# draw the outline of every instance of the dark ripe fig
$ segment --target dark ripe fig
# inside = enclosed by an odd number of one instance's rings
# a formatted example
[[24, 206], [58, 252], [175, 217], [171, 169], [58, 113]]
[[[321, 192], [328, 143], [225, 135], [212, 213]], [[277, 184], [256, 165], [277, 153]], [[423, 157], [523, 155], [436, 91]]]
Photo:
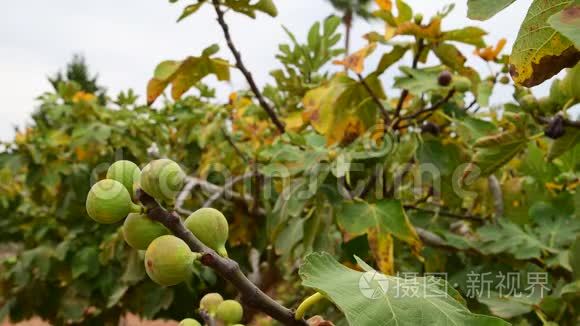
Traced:
[[172, 235], [164, 235], [154, 240], [148, 247], [145, 253], [145, 264], [146, 272], [153, 281], [162, 286], [171, 286], [184, 281], [190, 277], [192, 272], [192, 266], [194, 259], [194, 255], [186, 243], [182, 240]]
[[180, 326], [201, 326], [201, 325], [197, 320], [189, 318], [187, 318], [183, 320], [177, 325]]
[[453, 75], [448, 71], [444, 70], [446, 71], [441, 72], [438, 77], [438, 84], [441, 86], [449, 86], [451, 83], [453, 79]]
[[458, 92], [466, 92], [470, 90], [472, 86], [471, 80], [470, 80], [466, 77], [461, 76], [454, 79], [453, 86]]
[[199, 308], [201, 310], [205, 311], [211, 315], [214, 315], [216, 311], [218, 306], [224, 301], [223, 297], [218, 293], [209, 293], [205, 295], [204, 295], [200, 301]]
[[137, 213], [131, 213], [126, 218], [123, 225], [122, 230], [124, 238], [128, 245], [137, 250], [146, 250], [150, 243], [158, 237], [169, 234], [169, 230], [160, 223], [152, 220], [145, 215]]
[[173, 204], [177, 195], [180, 191], [184, 184], [186, 175], [177, 163], [168, 159], [158, 159], [151, 162], [144, 167], [141, 173], [140, 186], [146, 193], [152, 196], [156, 199], [171, 204]]
[[115, 180], [123, 184], [130, 194], [134, 194], [134, 185], [139, 182], [141, 172], [138, 166], [134, 163], [130, 161], [125, 160], [121, 160], [116, 162], [111, 165], [107, 172], [106, 178]]
[[222, 256], [227, 257], [227, 252], [225, 246], [225, 244], [228, 238], [229, 228], [227, 220], [221, 212], [212, 208], [201, 208], [191, 214], [185, 221], [185, 225], [199, 240]]
[[427, 121], [421, 125], [421, 131], [424, 133], [429, 133], [436, 136], [439, 135], [440, 131], [440, 127], [434, 123], [432, 122]]
[[242, 320], [243, 316], [243, 309], [240, 303], [234, 300], [224, 300], [218, 307], [216, 311], [215, 317], [229, 325], [238, 323]]
[[87, 196], [86, 203], [87, 214], [94, 220], [100, 223], [107, 224], [115, 223], [125, 218], [130, 212], [139, 212], [141, 207], [133, 203], [130, 195], [126, 188], [120, 182], [110, 179], [106, 179], [98, 182], [91, 188]]
[[545, 128], [544, 132], [546, 136], [553, 139], [557, 139], [561, 137], [565, 134], [564, 119], [561, 115], [556, 115], [550, 122], [546, 128]]

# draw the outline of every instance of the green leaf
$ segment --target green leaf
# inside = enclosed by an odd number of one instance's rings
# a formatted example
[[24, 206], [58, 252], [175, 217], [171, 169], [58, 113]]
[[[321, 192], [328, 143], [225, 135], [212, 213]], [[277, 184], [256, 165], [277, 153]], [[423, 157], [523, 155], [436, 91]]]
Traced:
[[516, 0], [468, 0], [468, 18], [476, 20], [487, 20], [513, 3]]
[[391, 51], [384, 54], [381, 59], [375, 71], [375, 74], [380, 75], [390, 67], [401, 59], [410, 48], [406, 46], [395, 45]]
[[465, 177], [471, 172], [473, 168], [478, 167], [481, 171], [481, 176], [487, 176], [493, 173], [508, 162], [525, 148], [528, 140], [524, 133], [519, 131], [508, 131], [497, 134], [480, 138], [474, 145], [476, 152], [470, 164], [466, 169], [464, 176]]
[[349, 234], [354, 236], [366, 234], [371, 230], [381, 233], [388, 233], [392, 234], [399, 239], [408, 243], [415, 248], [419, 248], [421, 245], [419, 238], [414, 228], [406, 214], [400, 201], [396, 200], [388, 200], [384, 199], [375, 203], [369, 203], [364, 201], [346, 202], [343, 204], [337, 215], [337, 219], [340, 226]]
[[237, 12], [245, 15], [251, 18], [256, 18], [256, 10], [267, 14], [273, 17], [277, 16], [277, 9], [275, 5], [272, 0], [260, 0], [257, 4], [252, 4], [253, 1], [249, 0], [225, 0], [224, 5], [229, 8]]
[[324, 295], [336, 305], [344, 314], [350, 325], [365, 326], [387, 325], [410, 326], [458, 325], [483, 326], [501, 326], [510, 324], [498, 318], [470, 313], [458, 297], [458, 293], [443, 280], [430, 277], [426, 278], [420, 277], [404, 279], [380, 274], [366, 266], [369, 270], [365, 273], [350, 269], [338, 263], [333, 257], [326, 253], [314, 253], [307, 256], [299, 272], [304, 286], [313, 288]]
[[576, 3], [573, 4], [559, 12], [551, 16], [548, 20], [549, 25], [570, 40], [575, 44], [576, 48], [580, 48], [580, 1], [577, 0]]
[[508, 221], [502, 221], [496, 225], [486, 225], [478, 230], [481, 242], [480, 250], [487, 254], [509, 253], [513, 254], [516, 259], [521, 259], [540, 258], [542, 255], [542, 250], [550, 250], [542, 242], [530, 233], [525, 231], [515, 224]]
[[488, 34], [481, 28], [469, 26], [461, 29], [446, 31], [443, 36], [443, 40], [461, 42], [461, 43], [470, 44], [480, 48], [486, 45], [482, 37]]
[[181, 15], [178, 19], [177, 22], [179, 22], [184, 19], [188, 17], [198, 11], [205, 2], [205, 0], [201, 0], [196, 4], [189, 5], [186, 7], [184, 9]]
[[438, 83], [438, 76], [444, 69], [441, 65], [436, 67], [433, 67], [421, 69], [415, 69], [408, 67], [400, 67], [400, 70], [408, 76], [402, 77], [395, 77], [394, 87], [402, 89], [407, 89], [414, 94], [419, 94], [433, 90], [441, 89], [441, 87]]
[[580, 281], [580, 236], [579, 234], [576, 238], [575, 242], [571, 245], [569, 254], [569, 258], [573, 273], [574, 277], [577, 281]]
[[535, 86], [552, 77], [564, 68], [574, 66], [580, 58], [580, 53], [571, 41], [552, 28], [548, 22], [548, 18], [568, 6], [573, 1], [569, 0], [534, 0], [520, 29], [510, 57], [511, 73], [514, 80], [517, 84], [529, 87]]
[[541, 299], [540, 297], [531, 297], [522, 295], [518, 297], [502, 295], [493, 291], [491, 291], [478, 297], [478, 301], [487, 305], [493, 314], [499, 317], [507, 319], [526, 314], [533, 311], [534, 306], [540, 303]]
[[550, 161], [560, 156], [569, 150], [573, 149], [580, 141], [580, 130], [576, 128], [566, 127], [565, 130], [565, 134], [561, 137], [553, 141], [550, 146], [547, 155], [547, 159]]

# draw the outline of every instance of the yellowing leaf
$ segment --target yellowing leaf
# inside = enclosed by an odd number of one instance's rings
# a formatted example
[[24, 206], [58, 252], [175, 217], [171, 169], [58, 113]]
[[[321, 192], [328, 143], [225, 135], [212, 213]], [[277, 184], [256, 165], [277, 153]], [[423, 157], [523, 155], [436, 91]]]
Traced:
[[375, 1], [380, 8], [380, 9], [389, 11], [392, 10], [392, 1], [390, 0], [375, 0]]
[[388, 233], [380, 233], [375, 230], [373, 230], [368, 233], [368, 239], [370, 247], [378, 267], [380, 271], [384, 274], [389, 275], [395, 275], [394, 262], [394, 244], [393, 237]]
[[416, 24], [416, 23], [409, 21], [400, 24], [397, 28], [396, 35], [410, 35], [429, 40], [437, 40], [441, 35], [441, 18], [436, 17], [431, 20], [429, 24], [425, 26]]
[[531, 87], [539, 84], [555, 75], [564, 68], [574, 66], [580, 59], [580, 52], [569, 39], [560, 34], [549, 25], [548, 20], [551, 16], [559, 12], [570, 4], [572, 0], [534, 0], [521, 27], [510, 57], [510, 72], [515, 82], [520, 85]]
[[354, 53], [348, 56], [343, 60], [337, 60], [333, 61], [334, 64], [341, 65], [353, 71], [358, 74], [362, 73], [364, 66], [364, 60], [374, 51], [376, 47], [376, 43], [369, 43], [368, 45]]
[[304, 125], [304, 121], [302, 117], [302, 113], [300, 112], [292, 112], [294, 113], [290, 113], [287, 117], [283, 118], [284, 123], [287, 130], [295, 131], [300, 129]]
[[217, 58], [211, 58], [208, 56], [216, 50], [216, 46], [211, 46], [205, 50], [201, 57], [189, 57], [182, 61], [173, 61], [169, 60], [161, 63], [155, 68], [154, 76], [149, 82], [147, 88], [147, 100], [149, 105], [153, 103], [163, 92], [168, 85], [172, 84], [172, 96], [176, 101], [188, 90], [207, 75], [214, 74], [218, 80], [229, 80], [230, 76], [229, 69], [229, 63], [225, 60]]
[[81, 91], [79, 91], [74, 94], [73, 99], [72, 98], [73, 103], [88, 102], [93, 101], [95, 98], [96, 97], [92, 94], [87, 92]]
[[[328, 144], [350, 141], [367, 130], [377, 122], [378, 108], [363, 85], [356, 81], [342, 74], [339, 74], [325, 84], [308, 92], [303, 99], [304, 110], [303, 119], [311, 124], [316, 131], [326, 136]], [[380, 82], [375, 76], [366, 80], [367, 84], [380, 99], [385, 98]]]
[[548, 21], [552, 27], [565, 36], [575, 44], [576, 48], [580, 48], [580, 1], [577, 1], [577, 3], [571, 5], [560, 12], [553, 15]]
[[483, 48], [479, 48], [474, 51], [474, 53], [486, 61], [494, 61], [496, 60], [508, 41], [504, 38], [503, 38], [498, 41], [498, 42], [495, 47], [490, 46], [488, 47]]

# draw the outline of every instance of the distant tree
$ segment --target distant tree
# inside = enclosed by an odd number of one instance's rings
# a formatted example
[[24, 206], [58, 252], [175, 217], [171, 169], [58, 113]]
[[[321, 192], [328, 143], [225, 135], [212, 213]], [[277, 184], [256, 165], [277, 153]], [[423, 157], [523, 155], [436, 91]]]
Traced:
[[83, 92], [94, 94], [98, 99], [101, 104], [104, 104], [106, 100], [106, 92], [105, 88], [99, 85], [97, 81], [98, 79], [98, 74], [91, 75], [89, 68], [83, 55], [79, 54], [74, 54], [72, 59], [66, 66], [64, 73], [60, 71], [48, 78], [50, 83], [57, 92], [60, 84], [63, 82], [75, 82]]
[[350, 54], [349, 53], [350, 43], [350, 35], [352, 26], [352, 22], [355, 17], [359, 17], [367, 20], [371, 18], [371, 14], [369, 10], [369, 6], [372, 1], [370, 0], [328, 0], [334, 8], [342, 13], [342, 20], [345, 27], [345, 47], [346, 55]]

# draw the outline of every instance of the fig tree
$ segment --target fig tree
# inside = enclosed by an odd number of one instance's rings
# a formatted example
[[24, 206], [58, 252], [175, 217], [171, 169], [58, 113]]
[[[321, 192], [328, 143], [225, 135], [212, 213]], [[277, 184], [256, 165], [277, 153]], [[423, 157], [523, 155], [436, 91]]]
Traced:
[[125, 160], [121, 160], [116, 162], [111, 165], [107, 172], [106, 178], [115, 180], [123, 184], [130, 194], [134, 194], [134, 184], [138, 182], [140, 177], [141, 172], [138, 166], [134, 163], [130, 161]]
[[98, 182], [91, 188], [87, 196], [86, 203], [87, 214], [94, 220], [100, 223], [107, 224], [115, 223], [123, 219], [131, 212], [139, 212], [142, 208], [132, 202], [130, 194], [124, 186], [120, 182], [110, 179], [106, 179]]
[[222, 296], [218, 293], [209, 293], [205, 295], [204, 295], [200, 301], [199, 308], [201, 310], [203, 310], [210, 314], [210, 315], [214, 315], [216, 311], [218, 306], [224, 301]]
[[459, 92], [466, 92], [470, 90], [472, 85], [471, 81], [466, 77], [461, 76], [454, 79], [453, 85], [455, 89]]
[[192, 270], [192, 264], [194, 260], [194, 255], [186, 243], [182, 240], [172, 235], [164, 235], [153, 240], [146, 250], [145, 257], [145, 264], [146, 272], [153, 281], [163, 286], [171, 286], [184, 281], [190, 277]]
[[201, 208], [191, 214], [185, 221], [185, 225], [199, 240], [222, 256], [227, 257], [227, 252], [225, 246], [228, 236], [229, 228], [227, 220], [221, 212], [212, 208]]
[[201, 325], [197, 320], [189, 318], [185, 318], [187, 319], [183, 319], [178, 325], [179, 326], [201, 326]]
[[169, 231], [160, 223], [151, 219], [145, 215], [136, 213], [131, 213], [126, 218], [123, 225], [122, 230], [125, 241], [133, 248], [139, 250], [146, 250], [150, 243], [157, 238], [164, 235], [169, 234]]
[[234, 300], [224, 300], [218, 307], [216, 312], [215, 317], [220, 320], [227, 324], [234, 324], [238, 323], [242, 320], [243, 316], [243, 309], [240, 303]]
[[171, 204], [174, 202], [176, 196], [184, 185], [186, 175], [177, 163], [168, 159], [158, 159], [151, 162], [144, 167], [141, 173], [140, 182], [140, 187], [148, 194], [152, 196], [156, 199]]

